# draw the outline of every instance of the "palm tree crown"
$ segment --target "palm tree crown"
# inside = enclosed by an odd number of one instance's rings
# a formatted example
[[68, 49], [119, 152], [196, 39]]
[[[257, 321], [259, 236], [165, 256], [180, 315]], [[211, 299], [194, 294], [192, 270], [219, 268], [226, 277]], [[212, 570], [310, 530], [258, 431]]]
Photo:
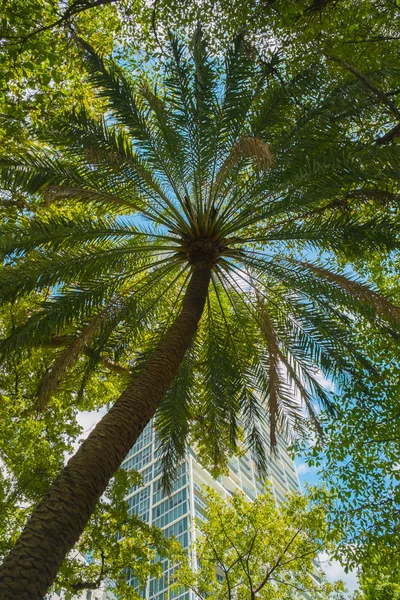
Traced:
[[7, 600], [43, 598], [67, 552], [75, 545], [108, 482], [150, 419], [156, 417], [166, 475], [173, 473], [188, 440], [196, 440], [213, 465], [218, 465], [243, 435], [262, 471], [268, 460], [259, 422], [269, 413], [271, 446], [275, 446], [277, 427], [290, 430], [299, 425], [305, 411], [316, 423], [315, 402], [332, 409], [329, 396], [321, 383], [321, 375], [337, 380], [351, 375], [356, 362], [370, 368], [350, 334], [356, 318], [366, 318], [395, 335], [400, 321], [400, 310], [374, 290], [327, 264], [335, 258], [340, 265], [378, 249], [389, 251], [398, 247], [398, 218], [395, 181], [399, 168], [398, 146], [371, 142], [377, 106], [363, 93], [358, 80], [331, 84], [323, 67], [297, 74], [292, 80], [274, 55], [269, 63], [256, 64], [242, 36], [237, 38], [223, 61], [210, 57], [200, 31], [196, 33], [190, 52], [171, 35], [169, 55], [155, 86], [144, 73], [130, 79], [117, 64], [102, 59], [82, 41], [87, 68], [104, 108], [104, 115], [92, 117], [83, 107], [39, 135], [29, 151], [0, 160], [3, 187], [28, 195], [26, 210], [6, 225], [0, 246], [6, 259], [0, 275], [0, 298], [4, 303], [25, 296], [38, 300], [24, 324], [15, 328], [1, 344], [2, 357], [43, 346], [54, 346], [54, 359], [38, 388], [38, 407], [44, 409], [60, 382], [85, 360], [81, 390], [93, 371], [108, 368], [128, 377], [123, 393], [69, 461], [36, 508], [16, 544], [0, 569], [0, 594]]
[[350, 326], [358, 315], [396, 328], [400, 322], [400, 311], [375, 291], [316, 260], [318, 255], [351, 259], [378, 247], [387, 251], [397, 247], [398, 212], [386, 209], [393, 195], [389, 184], [398, 167], [398, 155], [392, 147], [367, 145], [357, 131], [357, 118], [369, 108], [356, 83], [330, 84], [322, 67], [286, 79], [274, 57], [269, 64], [256, 64], [242, 36], [237, 38], [224, 60], [211, 59], [200, 31], [196, 33], [190, 53], [174, 36], [170, 36], [168, 60], [155, 87], [144, 73], [132, 80], [113, 61], [105, 61], [81, 41], [89, 75], [105, 105], [104, 115], [94, 117], [83, 107], [63, 119], [22, 155], [2, 160], [3, 181], [45, 200], [35, 212], [27, 212], [10, 225], [1, 245], [7, 260], [1, 276], [2, 301], [50, 289], [24, 324], [0, 345], [4, 357], [20, 349], [53, 344], [56, 357], [38, 389], [38, 405], [42, 410], [79, 355], [87, 357], [83, 384], [94, 370], [109, 367], [123, 374], [136, 374], [158, 345], [179, 311], [191, 272], [199, 266], [212, 270], [211, 281], [203, 315], [196, 336], [156, 414], [166, 470], [173, 471], [190, 435], [208, 447], [214, 464], [220, 464], [228, 447], [236, 446], [240, 423], [261, 469], [267, 460], [260, 425], [266, 408], [270, 419], [271, 445], [276, 444], [276, 427], [290, 431], [300, 425], [304, 410], [316, 423], [315, 401], [332, 408], [320, 376], [340, 381], [358, 360], [367, 364], [351, 339]]

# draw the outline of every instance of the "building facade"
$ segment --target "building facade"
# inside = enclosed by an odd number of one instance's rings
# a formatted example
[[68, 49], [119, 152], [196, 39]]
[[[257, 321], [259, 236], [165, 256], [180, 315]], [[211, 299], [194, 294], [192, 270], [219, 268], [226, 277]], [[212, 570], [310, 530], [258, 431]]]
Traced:
[[[111, 591], [107, 591], [103, 589], [103, 585], [101, 587], [95, 590], [84, 590], [77, 594], [73, 596], [74, 600], [118, 600], [115, 596]], [[60, 589], [53, 593], [46, 596], [44, 600], [71, 600], [71, 594], [64, 590]]]
[[[161, 474], [161, 460], [156, 433], [150, 423], [144, 430], [140, 437], [127, 456], [122, 465], [126, 470], [135, 469], [142, 474], [142, 485], [131, 488], [127, 498], [130, 510], [138, 515], [147, 523], [161, 528], [167, 537], [174, 536], [189, 553], [196, 536], [196, 519], [204, 520], [205, 499], [202, 494], [202, 486], [206, 485], [213, 488], [224, 498], [240, 489], [251, 501], [263, 490], [263, 484], [258, 479], [254, 462], [250, 452], [240, 458], [232, 457], [229, 461], [229, 475], [219, 477], [216, 481], [210, 474], [196, 459], [195, 451], [190, 450], [180, 468], [178, 476], [169, 495], [163, 492], [160, 482]], [[295, 466], [288, 453], [283, 439], [279, 435], [276, 455], [272, 456], [269, 479], [277, 502], [281, 502], [288, 490], [301, 492], [300, 485]], [[133, 574], [129, 581], [139, 592], [142, 597], [148, 600], [163, 600], [172, 596], [168, 591], [171, 582], [173, 567], [166, 559], [162, 564], [163, 576], [157, 579], [150, 578], [145, 587], [139, 585]], [[194, 600], [193, 591], [181, 592], [177, 590], [173, 595], [178, 600]]]

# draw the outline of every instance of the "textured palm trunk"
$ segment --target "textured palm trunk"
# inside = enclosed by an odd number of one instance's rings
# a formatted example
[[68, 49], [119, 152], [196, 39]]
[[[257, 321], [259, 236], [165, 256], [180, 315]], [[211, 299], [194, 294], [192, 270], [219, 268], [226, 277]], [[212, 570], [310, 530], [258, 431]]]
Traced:
[[66, 554], [78, 540], [108, 482], [155, 412], [163, 396], [169, 387], [193, 338], [204, 308], [211, 274], [210, 268], [198, 265], [194, 269], [186, 292], [181, 311], [158, 348], [149, 359], [140, 374], [127, 388], [115, 404], [99, 423], [51, 486], [48, 493], [36, 508], [15, 546], [0, 568], [0, 600], [39, 600], [44, 596], [55, 577]]

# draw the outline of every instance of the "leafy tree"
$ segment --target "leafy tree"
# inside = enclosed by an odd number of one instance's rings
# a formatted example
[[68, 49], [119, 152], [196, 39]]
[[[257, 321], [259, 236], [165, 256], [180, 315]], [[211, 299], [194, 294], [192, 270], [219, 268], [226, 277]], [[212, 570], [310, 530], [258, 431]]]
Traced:
[[[33, 404], [37, 385], [44, 373], [50, 356], [46, 350], [40, 349], [18, 361], [14, 357], [3, 363], [0, 375], [0, 391], [1, 395], [0, 414], [1, 497], [0, 502], [1, 519], [0, 542], [0, 555], [3, 560], [17, 539], [31, 509], [47, 491], [49, 485], [64, 463], [64, 454], [73, 452], [73, 443], [81, 431], [75, 419], [76, 409], [67, 402], [68, 390], [61, 391], [47, 412], [37, 414]], [[26, 313], [31, 304], [25, 300], [16, 304], [1, 308], [1, 337], [5, 337], [17, 326], [26, 319]]]
[[248, 502], [242, 493], [236, 493], [227, 501], [209, 488], [206, 494], [207, 506], [205, 510], [205, 521], [198, 522], [201, 535], [196, 541], [194, 550], [197, 562], [194, 571], [188, 561], [182, 562], [174, 575], [175, 587], [191, 588], [199, 599], [210, 598], [214, 600], [258, 598], [272, 600], [285, 600], [311, 597], [316, 600], [329, 599], [343, 599], [345, 590], [342, 582], [328, 583], [322, 571], [316, 569], [315, 563], [321, 550], [330, 548], [324, 511], [321, 507], [310, 507], [305, 496], [292, 494], [278, 507], [269, 488], [253, 502]]
[[[374, 364], [374, 372], [361, 371], [359, 379], [347, 384], [340, 395], [341, 404], [333, 420], [328, 414], [321, 419], [324, 438], [313, 444], [312, 451], [308, 453], [308, 462], [319, 469], [319, 476], [326, 488], [317, 489], [316, 498], [326, 509], [331, 528], [340, 539], [334, 554], [346, 568], [357, 569], [361, 591], [353, 598], [395, 598], [398, 593], [398, 574], [400, 570], [400, 550], [398, 532], [400, 520], [400, 472], [398, 468], [398, 458], [400, 454], [399, 367], [398, 353], [393, 353], [393, 344], [382, 338], [374, 327], [354, 323], [365, 353]], [[399, 255], [397, 251], [388, 257], [372, 251], [364, 265], [357, 261], [355, 266], [377, 284], [394, 303], [399, 304]], [[397, 197], [398, 189], [394, 189], [393, 200]]]
[[359, 330], [366, 353], [375, 365], [376, 373], [363, 373], [363, 377], [346, 386], [334, 420], [327, 415], [320, 421], [325, 435], [322, 440], [315, 444], [308, 456], [309, 464], [319, 466], [319, 474], [325, 486], [317, 491], [316, 500], [326, 507], [331, 528], [339, 535], [339, 542], [334, 555], [348, 568], [359, 568], [362, 575], [373, 579], [379, 575], [390, 575], [400, 572], [400, 549], [398, 531], [400, 519], [400, 471], [397, 466], [400, 452], [399, 419], [399, 365], [386, 341], [379, 336], [375, 329], [366, 327]]
[[[313, 61], [323, 61], [327, 55], [334, 55], [347, 63], [351, 63], [364, 74], [379, 69], [396, 68], [400, 41], [396, 24], [398, 4], [391, 0], [366, 0], [362, 2], [348, 2], [344, 0], [274, 0], [261, 3], [253, 0], [244, 3], [239, 0], [193, 1], [168, 1], [158, 0], [154, 5], [152, 20], [157, 26], [159, 41], [168, 29], [181, 29], [182, 25], [191, 32], [198, 22], [205, 23], [213, 44], [218, 48], [225, 47], [229, 39], [240, 31], [246, 31], [258, 53], [265, 55], [272, 51], [278, 53], [293, 72]], [[391, 79], [393, 99], [398, 93], [398, 76]]]
[[[90, 91], [86, 83], [81, 58], [72, 41], [70, 31], [46, 30], [46, 23], [56, 14], [60, 7], [59, 3], [30, 1], [18, 2], [5, 3], [1, 12], [0, 23], [2, 46], [0, 53], [0, 111], [2, 118], [0, 125], [0, 138], [3, 144], [12, 147], [17, 143], [23, 143], [28, 139], [27, 125], [42, 125], [50, 120], [52, 116], [67, 106], [71, 107], [77, 102], [90, 99]], [[110, 8], [104, 7], [89, 18], [81, 18], [79, 30], [101, 49], [111, 51], [112, 47], [112, 36], [118, 34], [118, 26]], [[44, 28], [40, 36], [32, 35], [31, 25], [33, 30]], [[108, 23], [108, 29], [103, 26], [104, 21]]]
[[372, 576], [362, 577], [360, 583], [362, 588], [353, 595], [352, 600], [399, 600], [400, 596], [400, 584], [399, 573], [398, 571], [390, 576], [386, 576], [376, 572]]
[[[118, 385], [120, 377], [109, 370], [106, 380], [101, 372], [90, 382], [87, 395], [76, 396], [73, 406], [69, 400], [75, 389], [71, 385], [58, 391], [47, 411], [38, 413], [33, 402], [38, 384], [49, 362], [49, 349], [37, 348], [22, 360], [11, 359], [3, 363], [0, 378], [1, 401], [0, 412], [0, 559], [4, 559], [18, 538], [25, 523], [37, 503], [45, 494], [58, 471], [64, 467], [66, 453], [72, 454], [82, 432], [77, 420], [77, 409], [90, 410], [113, 401], [119, 394]], [[126, 573], [129, 568], [145, 586], [149, 574], [158, 575], [161, 569], [161, 560], [175, 553], [178, 546], [176, 542], [166, 540], [160, 530], [142, 523], [130, 510], [124, 498], [132, 487], [140, 484], [140, 476], [135, 472], [118, 471], [98, 504], [82, 536], [63, 562], [53, 587], [62, 588], [74, 596], [82, 589], [98, 588], [101, 583], [127, 599], [139, 596], [127, 582]], [[0, 312], [2, 338], [24, 322], [32, 300], [17, 301]], [[73, 377], [82, 378], [83, 365], [76, 364]], [[90, 555], [90, 565], [83, 559]], [[161, 558], [154, 560], [156, 553]]]
[[[27, 151], [1, 160], [3, 186], [13, 193], [24, 191], [37, 208], [9, 220], [0, 246], [6, 259], [1, 274], [1, 297], [4, 304], [37, 292], [47, 296], [32, 306], [25, 324], [15, 328], [0, 346], [5, 359], [42, 347], [54, 347], [54, 358], [38, 387], [37, 407], [44, 411], [62, 381], [68, 382], [77, 361], [84, 366], [82, 386], [107, 361], [132, 377], [124, 392], [62, 471], [36, 509], [0, 572], [0, 586], [5, 598], [40, 598], [53, 580], [65, 555], [79, 537], [107, 483], [149, 420], [156, 414], [166, 473], [172, 473], [192, 436], [209, 449], [210, 458], [216, 466], [237, 443], [240, 421], [244, 426], [245, 443], [252, 448], [261, 472], [267, 463], [267, 450], [258, 425], [267, 409], [273, 447], [277, 429], [301, 428], [304, 410], [316, 424], [315, 402], [334, 408], [318, 374], [341, 381], [352, 376], [358, 363], [371, 369], [349, 327], [355, 315], [382, 326], [384, 334], [398, 329], [400, 310], [364, 284], [305, 255], [309, 249], [354, 259], [377, 249], [385, 252], [397, 247], [398, 213], [380, 200], [397, 175], [399, 159], [397, 146], [374, 143], [375, 108], [358, 84], [332, 81], [324, 68], [313, 68], [286, 79], [284, 66], [279, 80], [271, 77], [271, 65], [255, 63], [242, 35], [235, 39], [223, 62], [211, 58], [199, 30], [191, 54], [172, 36], [159, 79], [153, 84], [145, 72], [133, 80], [118, 64], [102, 59], [81, 41], [90, 77], [107, 112], [92, 118], [83, 106], [44, 131]], [[366, 202], [371, 210], [359, 210]]]
[[[214, 0], [189, 1], [185, 0], [155, 0], [152, 4], [141, 0], [80, 0], [61, 4], [55, 0], [8, 0], [0, 17], [0, 30], [3, 41], [0, 51], [0, 111], [13, 118], [0, 126], [0, 136], [7, 141], [7, 133], [25, 139], [24, 123], [47, 124], [61, 108], [83, 98], [91, 106], [93, 99], [86, 81], [81, 59], [72, 41], [73, 33], [83, 36], [100, 51], [120, 56], [125, 64], [135, 62], [138, 54], [143, 54], [143, 49], [161, 59], [169, 30], [186, 31], [190, 38], [198, 22], [207, 23], [207, 30], [215, 48], [225, 48], [231, 37], [244, 29], [252, 42], [253, 51], [269, 61], [272, 56], [285, 62], [287, 72], [294, 75], [312, 62], [323, 63], [329, 57], [333, 77], [336, 71], [347, 73], [350, 78], [360, 75], [367, 95], [372, 103], [376, 101], [375, 93], [367, 81], [376, 86], [375, 72], [380, 71], [381, 99], [386, 95], [386, 106], [395, 105], [398, 94], [398, 56], [400, 40], [396, 26], [398, 6], [394, 0], [351, 2], [344, 0], [275, 0], [266, 2]], [[384, 123], [391, 119], [395, 136], [399, 134], [399, 117], [389, 112], [383, 115]]]

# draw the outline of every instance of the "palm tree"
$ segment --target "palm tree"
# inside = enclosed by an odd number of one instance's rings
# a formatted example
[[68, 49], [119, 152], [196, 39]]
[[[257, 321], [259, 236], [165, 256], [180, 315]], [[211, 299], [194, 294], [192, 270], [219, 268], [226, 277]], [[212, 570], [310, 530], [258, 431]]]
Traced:
[[359, 116], [368, 113], [369, 101], [352, 82], [332, 85], [322, 67], [289, 78], [275, 60], [267, 64], [255, 64], [242, 36], [237, 38], [223, 61], [211, 58], [199, 30], [193, 41], [191, 53], [171, 34], [168, 58], [155, 87], [144, 72], [132, 81], [115, 62], [103, 60], [81, 41], [87, 68], [105, 108], [105, 115], [92, 117], [84, 107], [65, 117], [21, 155], [1, 159], [3, 185], [25, 190], [40, 209], [26, 212], [6, 229], [1, 244], [6, 261], [0, 276], [2, 302], [46, 292], [23, 326], [17, 327], [1, 346], [2, 357], [41, 346], [54, 347], [54, 360], [39, 387], [37, 405], [42, 411], [78, 358], [86, 360], [83, 381], [94, 371], [108, 367], [128, 378], [124, 392], [77, 451], [33, 513], [20, 538], [0, 570], [1, 598], [35, 599], [44, 596], [63, 559], [79, 537], [105, 487], [150, 419], [156, 417], [166, 474], [171, 474], [183, 455], [188, 439], [196, 439], [217, 466], [229, 449], [236, 446], [240, 428], [262, 471], [268, 460], [267, 445], [259, 430], [267, 410], [273, 448], [278, 428], [292, 430], [302, 426], [304, 412], [317, 424], [316, 403], [334, 410], [320, 375], [336, 380], [351, 376], [356, 362], [370, 367], [352, 340], [351, 328], [356, 318], [371, 319], [388, 332], [400, 326], [400, 310], [372, 289], [317, 259], [317, 253], [348, 260], [378, 248], [387, 251], [397, 247], [398, 219], [396, 209], [387, 210], [392, 196], [391, 182], [398, 168], [398, 155], [392, 147], [368, 145], [365, 131], [358, 135]]

